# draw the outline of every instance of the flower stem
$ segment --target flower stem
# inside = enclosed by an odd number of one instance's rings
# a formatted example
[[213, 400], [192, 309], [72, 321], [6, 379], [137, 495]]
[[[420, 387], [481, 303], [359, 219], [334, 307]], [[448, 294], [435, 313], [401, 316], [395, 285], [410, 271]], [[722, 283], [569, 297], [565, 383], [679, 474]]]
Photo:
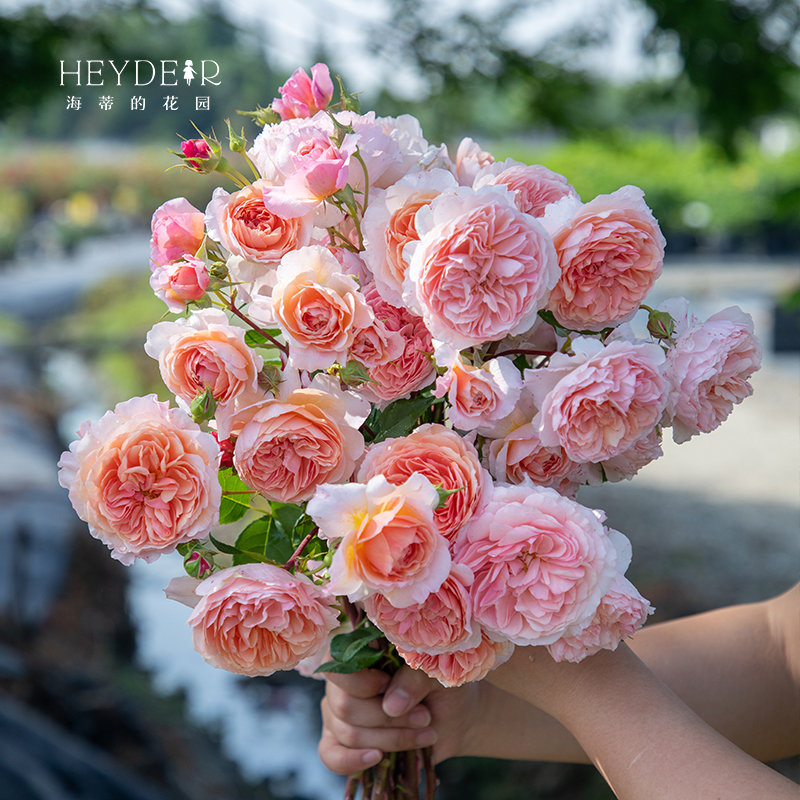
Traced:
[[274, 346], [281, 351], [284, 355], [288, 355], [289, 350], [287, 345], [281, 343], [253, 322], [235, 306], [233, 300], [231, 300], [228, 307], [231, 312], [247, 324], [254, 330], [262, 335]]
[[319, 529], [315, 526], [313, 530], [306, 535], [287, 562], [283, 565], [283, 569], [289, 570], [294, 566], [296, 561], [309, 542], [313, 539]]

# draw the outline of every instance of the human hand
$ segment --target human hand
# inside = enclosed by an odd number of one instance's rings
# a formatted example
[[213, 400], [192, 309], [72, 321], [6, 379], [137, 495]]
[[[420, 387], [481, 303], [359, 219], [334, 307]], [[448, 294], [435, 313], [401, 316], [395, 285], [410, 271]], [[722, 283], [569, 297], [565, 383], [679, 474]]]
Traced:
[[323, 730], [319, 748], [320, 758], [331, 771], [343, 775], [355, 774], [378, 763], [386, 752], [400, 751], [433, 745], [433, 757], [435, 763], [463, 752], [469, 735], [480, 713], [482, 686], [479, 682], [448, 690], [420, 671], [404, 666], [392, 677], [378, 670], [365, 670], [352, 675], [326, 674], [326, 695], [322, 702]]

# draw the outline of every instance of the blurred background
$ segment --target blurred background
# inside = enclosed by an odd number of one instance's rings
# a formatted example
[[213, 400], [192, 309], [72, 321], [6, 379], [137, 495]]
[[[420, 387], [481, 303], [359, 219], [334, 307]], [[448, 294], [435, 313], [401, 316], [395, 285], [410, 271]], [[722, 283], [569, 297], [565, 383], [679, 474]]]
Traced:
[[[585, 201], [629, 183], [642, 187], [668, 241], [666, 263], [653, 302], [683, 294], [702, 318], [735, 303], [753, 316], [764, 347], [764, 365], [752, 380], [755, 392], [714, 435], [674, 446], [630, 483], [582, 491], [581, 502], [607, 510], [610, 523], [633, 540], [632, 579], [657, 608], [656, 620], [773, 596], [795, 583], [800, 565], [800, 50], [800, 7], [795, 0], [278, 0], [48, 3], [0, 1], [0, 600], [0, 796], [5, 800], [325, 800], [341, 796], [342, 783], [317, 762], [319, 683], [283, 673], [268, 679], [242, 680], [209, 667], [192, 651], [184, 607], [165, 601], [162, 588], [182, 570], [179, 558], [124, 569], [85, 530], [56, 481], [56, 461], [84, 419], [96, 419], [120, 400], [153, 391], [167, 400], [155, 363], [142, 350], [145, 334], [164, 312], [148, 286], [149, 219], [156, 206], [177, 195], [204, 209], [216, 178], [179, 171], [168, 151], [199, 128], [223, 136], [228, 116], [253, 139], [259, 130], [237, 111], [268, 105], [292, 70], [324, 59], [369, 110], [418, 115], [429, 141], [454, 146], [467, 134], [496, 156], [546, 165], [567, 176]], [[440, 767], [442, 798], [599, 800], [613, 797], [592, 768], [456, 759]], [[220, 85], [135, 85], [133, 62], [187, 61], [218, 63]], [[87, 60], [102, 61], [102, 87], [88, 77]], [[796, 761], [777, 766], [800, 781]], [[119, 81], [109, 62], [130, 65]]]

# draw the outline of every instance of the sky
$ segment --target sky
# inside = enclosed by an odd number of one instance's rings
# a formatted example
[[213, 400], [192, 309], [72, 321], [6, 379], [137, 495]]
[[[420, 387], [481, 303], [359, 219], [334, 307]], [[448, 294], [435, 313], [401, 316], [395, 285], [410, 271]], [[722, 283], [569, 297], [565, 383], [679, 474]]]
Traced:
[[[420, 80], [408, 67], [390, 62], [385, 55], [370, 53], [368, 37], [375, 27], [385, 26], [381, 37], [391, 37], [388, 4], [383, 0], [218, 0], [231, 20], [245, 30], [262, 34], [270, 64], [291, 72], [299, 66], [310, 67], [316, 42], [324, 41], [350, 89], [368, 95], [386, 84], [398, 95], [411, 98], [424, 89]], [[645, 60], [639, 47], [651, 23], [650, 13], [635, 0], [544, 0], [535, 4], [518, 21], [514, 43], [522, 49], [536, 45], [589, 13], [615, 20], [610, 46], [582, 54], [581, 64], [618, 83], [630, 83], [646, 74], [666, 75], [678, 68], [676, 58], [667, 57], [657, 62]], [[443, 19], [460, 10], [481, 14], [497, 6], [496, 0], [435, 0], [431, 5], [431, 14]], [[198, 6], [196, 0], [155, 0], [154, 4], [169, 16], [180, 18], [193, 14]], [[55, 12], [75, 9], [82, 4], [77, 0], [44, 0], [44, 5]], [[11, 11], [34, 4], [33, 0], [0, 0], [0, 10]]]

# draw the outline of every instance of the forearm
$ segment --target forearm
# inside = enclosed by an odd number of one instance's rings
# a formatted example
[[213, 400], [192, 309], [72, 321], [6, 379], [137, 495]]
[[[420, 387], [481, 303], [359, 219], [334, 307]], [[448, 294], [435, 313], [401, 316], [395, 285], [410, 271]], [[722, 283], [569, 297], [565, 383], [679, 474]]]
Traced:
[[703, 722], [646, 668], [624, 644], [615, 653], [605, 651], [578, 664], [556, 664], [543, 648], [520, 648], [507, 664], [490, 674], [489, 680], [498, 687], [547, 711], [572, 732], [621, 800], [683, 800], [687, 798], [724, 797], [728, 800], [762, 797], [797, 800], [797, 786], [745, 754]]

